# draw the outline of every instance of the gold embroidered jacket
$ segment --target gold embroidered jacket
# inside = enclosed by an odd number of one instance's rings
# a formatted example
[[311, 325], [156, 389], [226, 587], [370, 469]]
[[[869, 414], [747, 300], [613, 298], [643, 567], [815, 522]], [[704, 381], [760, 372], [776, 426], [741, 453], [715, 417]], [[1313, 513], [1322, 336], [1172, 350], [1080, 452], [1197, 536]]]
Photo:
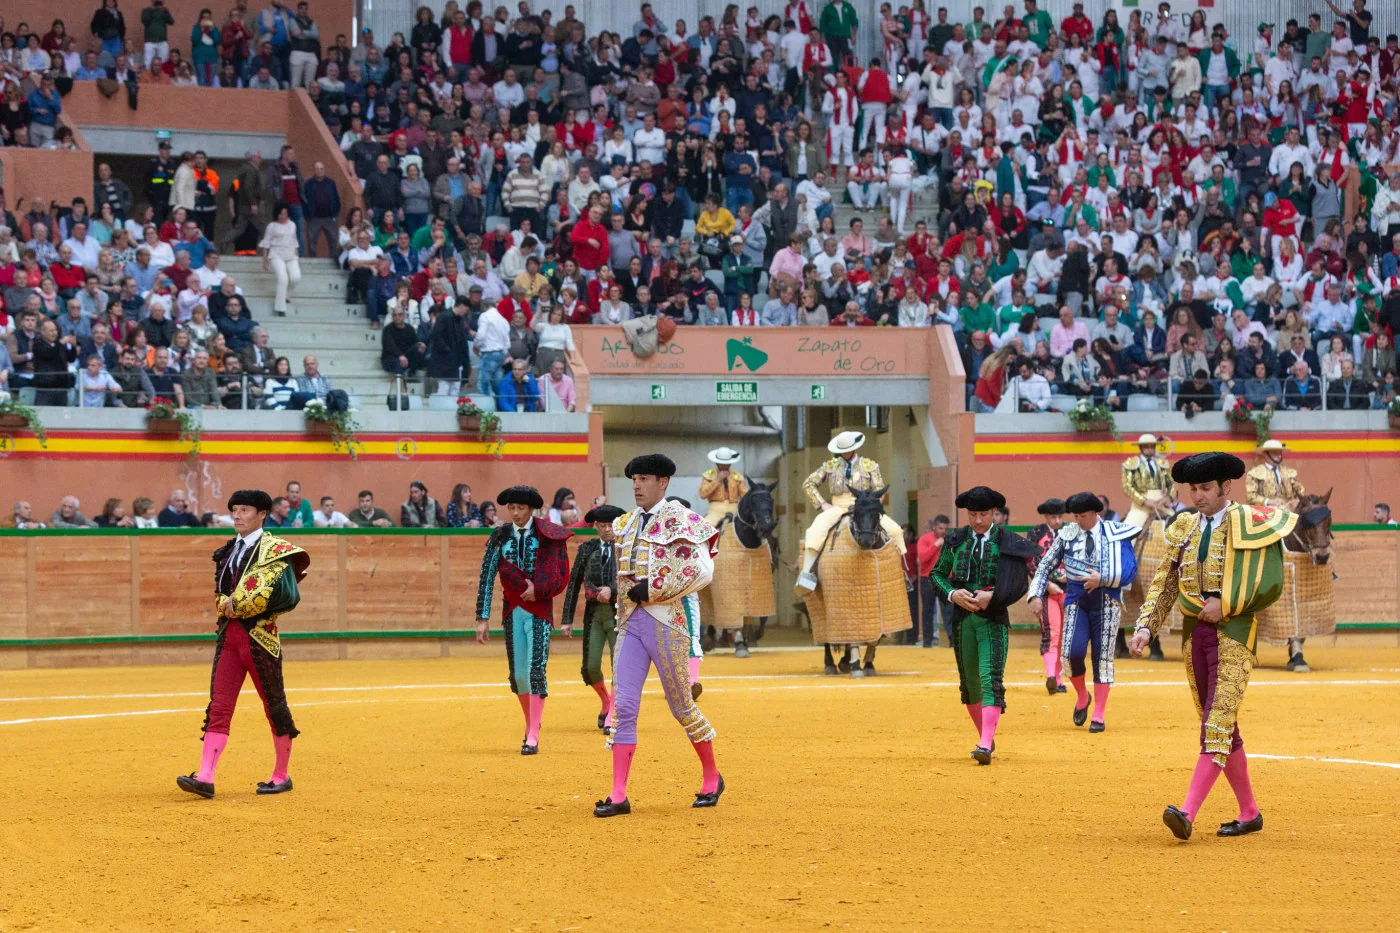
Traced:
[[298, 583], [305, 578], [310, 561], [309, 555], [302, 549], [264, 531], [258, 540], [256, 554], [249, 561], [228, 596], [219, 592], [219, 573], [231, 553], [236, 537], [214, 552], [215, 574], [215, 599], [219, 632], [233, 617], [248, 628], [250, 639], [274, 657], [280, 657], [280, 640], [277, 622], [280, 617], [297, 606], [300, 599]]
[[727, 483], [722, 486], [718, 479], [719, 469], [713, 466], [702, 473], [698, 493], [699, 498], [708, 502], [721, 501], [721, 502], [738, 503], [749, 490], [748, 481], [740, 472], [731, 468], [729, 472]]
[[871, 459], [857, 455], [851, 459], [851, 478], [847, 482], [846, 475], [847, 462], [840, 456], [832, 456], [807, 477], [803, 484], [803, 489], [812, 505], [819, 510], [828, 502], [821, 495], [821, 487], [825, 484], [831, 497], [858, 491], [876, 491], [884, 486], [879, 464]]
[[643, 528], [640, 509], [634, 509], [613, 522], [616, 541], [618, 590], [616, 631], [619, 638], [625, 633], [629, 618], [638, 606], [626, 594], [634, 582], [647, 581], [648, 595], [643, 607], [661, 622], [688, 635], [688, 621], [684, 605], [685, 598], [707, 586], [712, 580], [718, 533], [706, 519], [669, 498], [658, 504]]
[[1294, 502], [1305, 494], [1304, 486], [1298, 481], [1296, 470], [1282, 465], [1279, 469], [1282, 480], [1281, 485], [1276, 478], [1270, 464], [1259, 464], [1250, 470], [1245, 476], [1246, 498], [1250, 505], [1267, 505], [1269, 500], [1281, 501], [1285, 503]]
[[1155, 637], [1168, 620], [1173, 603], [1181, 608], [1187, 636], [1199, 621], [1199, 613], [1210, 598], [1220, 598], [1223, 618], [1219, 624], [1221, 632], [1253, 650], [1255, 639], [1255, 614], [1273, 604], [1282, 592], [1284, 580], [1282, 540], [1293, 531], [1298, 516], [1282, 509], [1234, 503], [1227, 507], [1225, 520], [1212, 530], [1204, 562], [1198, 556], [1204, 525], [1201, 515], [1183, 514], [1166, 527], [1165, 538], [1168, 553], [1158, 568], [1145, 597], [1137, 625], [1148, 627]]
[[1122, 466], [1122, 487], [1134, 506], [1145, 507], [1144, 496], [1149, 491], [1160, 490], [1169, 498], [1175, 498], [1175, 484], [1170, 475], [1171, 466], [1167, 458], [1160, 456], [1152, 458], [1152, 463], [1156, 473], [1155, 478], [1140, 455], [1126, 459]]

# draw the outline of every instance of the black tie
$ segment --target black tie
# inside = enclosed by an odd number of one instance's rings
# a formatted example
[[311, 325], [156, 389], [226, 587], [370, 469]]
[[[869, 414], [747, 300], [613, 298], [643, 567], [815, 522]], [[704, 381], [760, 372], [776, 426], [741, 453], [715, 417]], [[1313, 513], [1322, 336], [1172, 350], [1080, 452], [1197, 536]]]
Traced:
[[1087, 534], [1085, 546], [1085, 554], [1086, 560], [1092, 561], [1095, 557], [1095, 537], [1092, 531]]

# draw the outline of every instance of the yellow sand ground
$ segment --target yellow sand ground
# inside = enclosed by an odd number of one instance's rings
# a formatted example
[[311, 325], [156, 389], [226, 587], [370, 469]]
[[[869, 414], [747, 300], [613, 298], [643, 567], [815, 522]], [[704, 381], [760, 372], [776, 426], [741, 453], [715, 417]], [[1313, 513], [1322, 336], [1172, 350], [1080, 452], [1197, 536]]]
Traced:
[[1266, 831], [1246, 839], [1218, 839], [1210, 831], [1236, 813], [1228, 784], [1220, 779], [1189, 844], [1176, 842], [1159, 820], [1163, 805], [1181, 800], [1195, 756], [1197, 727], [1179, 663], [1121, 662], [1105, 735], [1072, 727], [1070, 697], [1046, 697], [1034, 651], [1014, 649], [1008, 667], [1008, 706], [992, 767], [968, 759], [975, 737], [958, 700], [951, 651], [882, 647], [878, 679], [821, 678], [818, 652], [788, 651], [707, 658], [702, 707], [719, 728], [718, 758], [729, 788], [717, 810], [689, 809], [700, 779], [696, 758], [656, 692], [645, 698], [629, 817], [597, 821], [590, 807], [608, 791], [610, 758], [594, 725], [598, 702], [578, 680], [577, 643], [557, 642], [540, 756], [520, 757], [521, 712], [505, 689], [501, 644], [475, 658], [299, 664], [291, 644], [286, 679], [299, 728], [292, 769], [296, 791], [269, 799], [252, 793], [271, 770], [271, 741], [255, 695], [245, 692], [212, 802], [179, 793], [173, 777], [196, 767], [208, 671], [202, 667], [16, 671], [0, 678], [0, 930], [414, 931], [419, 930], [1025, 930], [1348, 931], [1400, 929], [1400, 650], [1308, 648], [1314, 674], [1257, 670], [1242, 721]]

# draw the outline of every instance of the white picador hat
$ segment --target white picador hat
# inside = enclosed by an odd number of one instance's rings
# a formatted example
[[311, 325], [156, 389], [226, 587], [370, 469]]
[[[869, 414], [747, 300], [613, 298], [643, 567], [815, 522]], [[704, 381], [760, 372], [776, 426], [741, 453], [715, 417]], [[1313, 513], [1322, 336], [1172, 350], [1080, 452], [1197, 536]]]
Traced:
[[1272, 452], [1276, 451], [1281, 452], [1288, 449], [1285, 443], [1276, 439], [1269, 439], [1258, 445], [1255, 451], [1262, 452]]
[[1143, 433], [1137, 440], [1137, 444], [1139, 447], [1151, 445], [1156, 446], [1159, 442], [1158, 438], [1154, 435], [1150, 433]]
[[740, 453], [728, 447], [722, 447], [711, 450], [707, 455], [707, 458], [710, 462], [721, 465], [728, 465], [737, 462], [741, 457]]
[[860, 448], [865, 443], [865, 435], [859, 432], [847, 431], [839, 434], [828, 443], [828, 450], [835, 454], [843, 454], [852, 452]]

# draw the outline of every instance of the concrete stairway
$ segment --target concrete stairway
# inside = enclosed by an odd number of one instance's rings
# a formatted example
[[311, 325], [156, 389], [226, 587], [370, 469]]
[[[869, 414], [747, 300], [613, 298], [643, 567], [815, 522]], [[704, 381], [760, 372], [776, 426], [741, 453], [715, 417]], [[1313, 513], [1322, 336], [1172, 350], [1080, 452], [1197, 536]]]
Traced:
[[271, 309], [275, 290], [275, 277], [263, 271], [260, 259], [248, 257], [225, 257], [221, 266], [236, 278], [249, 303], [254, 319], [269, 332], [271, 345], [277, 354], [288, 357], [294, 374], [302, 372], [302, 360], [308, 354], [316, 356], [322, 372], [331, 378], [333, 384], [356, 398], [358, 408], [384, 409], [388, 393], [388, 381], [380, 366], [380, 333], [369, 328], [364, 306], [345, 303], [348, 275], [329, 259], [302, 259], [302, 280], [289, 299], [287, 317], [274, 316]]

